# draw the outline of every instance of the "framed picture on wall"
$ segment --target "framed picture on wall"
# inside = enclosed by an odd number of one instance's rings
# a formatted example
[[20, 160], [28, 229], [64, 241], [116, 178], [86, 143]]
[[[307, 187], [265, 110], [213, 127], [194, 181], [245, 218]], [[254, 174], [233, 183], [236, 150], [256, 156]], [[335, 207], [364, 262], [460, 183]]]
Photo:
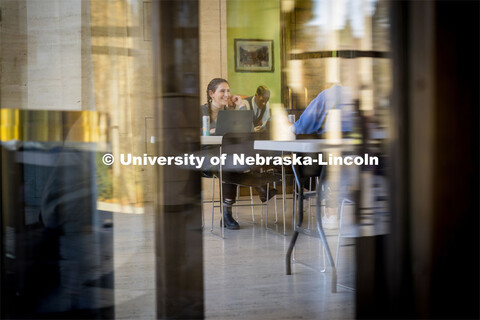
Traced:
[[234, 39], [235, 65], [235, 72], [274, 72], [273, 42], [273, 40], [249, 39]]

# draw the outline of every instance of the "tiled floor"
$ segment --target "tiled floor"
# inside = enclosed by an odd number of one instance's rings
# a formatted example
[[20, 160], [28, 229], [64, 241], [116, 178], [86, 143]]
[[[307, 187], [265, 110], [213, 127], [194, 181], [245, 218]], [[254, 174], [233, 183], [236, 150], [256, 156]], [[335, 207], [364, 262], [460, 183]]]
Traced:
[[[291, 275], [285, 275], [285, 254], [289, 244], [291, 232], [291, 207], [287, 207], [287, 236], [283, 236], [283, 222], [281, 212], [281, 201], [278, 199], [279, 221], [274, 223], [273, 199], [270, 201], [269, 230], [265, 230], [265, 208], [255, 207], [255, 223], [252, 223], [250, 207], [242, 207], [238, 212], [241, 229], [236, 231], [226, 230], [224, 240], [220, 236], [219, 221], [220, 217], [218, 207], [215, 215], [213, 232], [210, 231], [211, 221], [211, 204], [204, 205], [206, 227], [204, 231], [204, 257], [205, 315], [207, 319], [350, 319], [354, 317], [354, 291], [338, 285], [337, 293], [331, 293], [331, 278], [327, 268], [327, 273], [320, 272], [324, 265], [320, 238], [301, 234], [298, 241]], [[116, 319], [155, 319], [155, 281], [153, 215], [147, 207], [142, 214], [114, 213], [115, 289]], [[338, 283], [343, 285], [354, 287], [354, 241], [343, 237], [340, 252], [340, 266], [338, 272]], [[334, 257], [336, 252], [336, 232], [328, 231], [327, 235]], [[310, 227], [315, 228], [315, 220], [312, 216]], [[304, 221], [308, 223], [308, 215]]]
[[[291, 230], [291, 208], [287, 207], [287, 236], [283, 236], [283, 223], [281, 219], [281, 201], [278, 202], [279, 218], [278, 224], [274, 224], [273, 206], [270, 206], [269, 223], [269, 230], [266, 232], [260, 206], [255, 209], [256, 221], [252, 224], [250, 207], [244, 207], [239, 210], [239, 222], [242, 228], [237, 231], [226, 230], [224, 239], [219, 238], [219, 220], [220, 216], [217, 209], [213, 233], [210, 232], [211, 218], [209, 205], [205, 206], [207, 228], [204, 233], [204, 248], [206, 317], [212, 319], [293, 319], [297, 318], [312, 319], [349, 319], [354, 317], [354, 292], [339, 285], [337, 293], [331, 293], [331, 279], [329, 271], [322, 273], [323, 263], [322, 247], [318, 238], [301, 234], [298, 241], [291, 275], [285, 275], [285, 254], [289, 245]], [[338, 280], [341, 285], [354, 286], [354, 273], [353, 260], [354, 248], [352, 239], [342, 239]], [[336, 232], [328, 231], [327, 236], [334, 256], [336, 251]], [[311, 219], [311, 228], [315, 227], [315, 219]]]
[[155, 319], [156, 315], [155, 274], [154, 233], [153, 212], [151, 208], [146, 208], [145, 213], [141, 214], [129, 213], [133, 210], [126, 210], [114, 212], [114, 257], [115, 317], [118, 319]]

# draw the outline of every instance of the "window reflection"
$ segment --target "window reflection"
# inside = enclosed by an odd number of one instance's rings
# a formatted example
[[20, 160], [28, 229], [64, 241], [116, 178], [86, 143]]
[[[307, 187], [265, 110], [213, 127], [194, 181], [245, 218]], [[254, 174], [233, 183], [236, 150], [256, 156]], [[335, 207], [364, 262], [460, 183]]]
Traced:
[[[339, 148], [333, 155], [366, 154], [379, 157], [379, 166], [327, 166], [323, 186], [325, 193], [324, 225], [332, 224], [328, 217], [336, 216], [341, 223], [341, 231], [348, 237], [359, 237], [385, 234], [389, 232], [388, 188], [386, 144], [388, 140], [387, 130], [390, 117], [391, 76], [388, 1], [296, 1], [293, 8], [289, 2], [282, 2], [284, 9], [283, 19], [285, 26], [283, 56], [286, 62], [283, 102], [290, 114], [295, 114], [297, 121], [294, 127], [299, 134], [320, 134], [318, 138], [336, 139], [345, 138], [355, 139], [356, 147], [353, 154]], [[345, 273], [338, 276], [344, 279]]]
[[[33, 318], [104, 318], [127, 317], [133, 312], [150, 318], [155, 314], [155, 295], [153, 249], [153, 167], [138, 168], [105, 165], [102, 161], [103, 154], [121, 152], [137, 154], [153, 153], [154, 132], [151, 24], [151, 2], [137, 1], [46, 1], [27, 0], [23, 1], [1, 1], [0, 8], [2, 12], [1, 42], [0, 135], [2, 146], [2, 221], [1, 226], [2, 252], [2, 317]], [[127, 302], [144, 294], [143, 306], [133, 307]]]
[[[341, 87], [342, 92], [325, 99], [324, 112], [315, 130], [297, 133], [319, 134], [314, 138], [337, 140], [348, 137], [355, 140], [355, 151], [333, 150], [332, 156], [369, 153], [381, 159], [379, 166], [330, 167], [326, 170], [322, 208], [326, 224], [342, 223], [343, 233], [351, 238], [388, 232], [385, 143], [390, 114], [389, 98], [391, 89], [388, 1], [246, 1], [242, 0], [163, 2], [161, 17], [173, 19], [171, 28], [158, 28], [159, 15], [151, 15], [159, 2], [126, 0], [50, 1], [2, 1], [2, 12], [19, 12], [2, 15], [1, 41], [2, 45], [1, 121], [2, 161], [2, 249], [3, 274], [7, 279], [5, 315], [60, 317], [129, 317], [133, 314], [152, 318], [157, 310], [154, 245], [160, 242], [154, 235], [155, 225], [153, 203], [156, 198], [156, 168], [152, 166], [136, 167], [121, 166], [118, 161], [107, 167], [101, 162], [103, 154], [159, 155], [158, 146], [165, 147], [166, 152], [193, 152], [198, 143], [197, 127], [190, 124], [196, 113], [189, 109], [205, 102], [204, 89], [209, 80], [216, 77], [227, 77], [236, 95], [252, 96], [259, 85], [269, 86], [272, 116], [266, 129], [272, 139], [285, 140], [295, 139], [287, 115], [302, 123], [301, 117], [320, 94], [332, 88]], [[234, 64], [234, 41], [242, 38], [272, 40], [273, 70], [264, 73], [236, 72]], [[197, 214], [195, 206], [184, 210], [185, 202], [198, 198], [188, 172], [171, 170], [159, 177], [174, 195], [159, 199], [159, 205], [169, 205], [173, 213]], [[157, 57], [151, 52], [156, 38], [161, 44], [168, 55]], [[338, 274], [352, 286], [354, 269]], [[160, 82], [155, 83], [154, 59], [160, 61]], [[198, 6], [209, 14], [198, 16]], [[289, 228], [293, 231], [292, 216], [288, 216]], [[142, 306], [134, 305], [137, 298], [143, 301]], [[286, 188], [292, 193], [291, 178]], [[165, 99], [154, 107], [159, 96]], [[197, 54], [199, 37], [201, 52]], [[354, 260], [350, 249], [348, 259]], [[198, 58], [201, 73], [198, 77]]]

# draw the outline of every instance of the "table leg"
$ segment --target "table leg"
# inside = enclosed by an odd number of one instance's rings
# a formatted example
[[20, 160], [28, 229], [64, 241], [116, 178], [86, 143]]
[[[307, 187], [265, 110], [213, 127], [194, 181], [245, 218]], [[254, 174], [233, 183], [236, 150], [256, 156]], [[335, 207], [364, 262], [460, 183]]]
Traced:
[[[221, 237], [224, 238], [224, 232], [225, 224], [223, 210], [223, 184], [222, 186], [223, 181], [222, 170], [222, 165], [220, 160], [219, 167], [219, 178], [220, 198], [220, 203], [221, 223]], [[222, 151], [222, 147], [220, 146], [219, 150], [219, 154], [220, 158], [218, 159], [221, 159]]]
[[[268, 230], [268, 207], [269, 199], [268, 201], [269, 188], [269, 184], [267, 184], [267, 191], [266, 193], [267, 197], [266, 206], [265, 223], [265, 230]], [[263, 206], [262, 208], [262, 213], [263, 211]]]
[[[286, 274], [291, 276], [291, 261], [292, 253], [296, 243], [299, 233], [299, 228], [301, 228], [303, 221], [303, 185], [300, 179], [297, 167], [293, 166], [292, 167], [294, 175], [294, 185], [298, 185], [298, 197], [297, 201], [298, 207], [298, 222], [297, 226], [293, 225], [293, 233], [286, 256]], [[295, 192], [293, 197], [295, 200]]]
[[316, 213], [317, 227], [319, 234], [321, 240], [327, 255], [327, 258], [332, 270], [331, 274], [332, 280], [331, 284], [332, 288], [332, 293], [335, 293], [337, 288], [337, 275], [335, 263], [332, 256], [325, 234], [323, 228], [321, 217], [321, 184], [323, 173], [323, 169], [320, 176], [316, 188], [317, 195], [316, 200]]
[[[316, 188], [317, 197], [316, 198], [316, 211], [317, 227], [319, 234], [321, 240], [327, 255], [328, 262], [332, 269], [331, 276], [332, 278], [331, 283], [332, 287], [331, 291], [334, 293], [336, 292], [337, 284], [337, 275], [336, 268], [323, 228], [321, 218], [321, 184], [323, 173], [322, 169]], [[293, 171], [296, 183], [298, 187], [298, 197], [297, 201], [298, 209], [298, 222], [288, 248], [286, 256], [286, 274], [291, 276], [291, 258], [293, 250], [299, 234], [298, 229], [301, 228], [303, 221], [303, 185], [300, 181], [297, 168], [293, 166]]]
[[293, 196], [292, 205], [292, 229], [294, 229], [296, 221], [296, 212], [297, 194], [297, 190], [298, 188], [296, 183], [295, 178], [293, 178], [292, 189], [292, 198]]
[[[294, 227], [294, 232], [289, 245], [286, 256], [286, 273], [287, 275], [291, 275], [291, 259], [293, 250], [295, 246], [295, 244], [299, 234], [299, 232], [297, 228], [301, 228], [303, 221], [303, 199], [302, 201], [303, 193], [303, 186], [301, 185], [300, 184], [298, 194], [298, 198], [299, 198], [297, 202], [298, 204], [298, 222], [297, 227]], [[294, 172], [295, 174], [295, 170], [294, 168]]]

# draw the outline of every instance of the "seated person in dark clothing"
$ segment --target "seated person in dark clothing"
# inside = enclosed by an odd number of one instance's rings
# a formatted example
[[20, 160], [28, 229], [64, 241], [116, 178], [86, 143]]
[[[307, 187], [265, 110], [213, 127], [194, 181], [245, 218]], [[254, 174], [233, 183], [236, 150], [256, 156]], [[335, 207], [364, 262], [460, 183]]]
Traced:
[[[207, 87], [207, 103], [201, 106], [201, 116], [210, 116], [210, 133], [214, 134], [216, 125], [216, 121], [219, 110], [225, 110], [229, 109], [228, 104], [230, 99], [234, 103], [237, 109], [241, 109], [245, 108], [240, 97], [238, 96], [231, 96], [229, 84], [225, 79], [217, 78], [211, 80]], [[222, 183], [223, 193], [223, 210], [225, 225], [226, 228], [234, 230], [239, 229], [239, 225], [232, 215], [232, 205], [236, 202], [237, 184], [229, 183]], [[262, 202], [266, 202], [276, 194], [277, 190], [273, 189], [270, 189], [267, 197], [266, 187], [256, 187], [256, 189]]]
[[254, 110], [254, 117], [253, 121], [254, 127], [255, 132], [260, 132], [265, 130], [268, 120], [269, 122], [270, 116], [269, 100], [270, 98], [270, 90], [266, 86], [262, 85], [257, 88], [255, 95], [246, 98], [242, 101], [247, 110]]

